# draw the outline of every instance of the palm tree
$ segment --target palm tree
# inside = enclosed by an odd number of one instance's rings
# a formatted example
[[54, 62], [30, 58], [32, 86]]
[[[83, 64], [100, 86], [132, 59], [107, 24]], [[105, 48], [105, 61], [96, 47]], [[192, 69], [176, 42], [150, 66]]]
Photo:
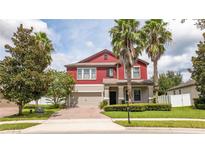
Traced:
[[165, 51], [165, 45], [172, 40], [172, 36], [171, 32], [167, 30], [167, 24], [169, 24], [165, 22], [161, 19], [152, 19], [147, 21], [146, 21], [144, 26], [142, 29], [145, 36], [146, 42], [146, 51], [148, 55], [153, 63], [154, 81], [154, 91], [153, 89], [154, 95], [154, 102], [157, 102], [158, 96], [159, 87], [158, 84], [158, 61]]
[[[43, 60], [36, 59], [40, 62], [41, 62], [40, 68], [38, 68], [38, 71], [44, 71], [48, 65], [49, 64], [50, 64], [52, 60], [51, 55], [51, 51], [52, 53], [54, 49], [51, 41], [47, 36], [47, 34], [43, 32], [39, 32], [35, 33], [35, 42], [37, 49], [38, 55], [43, 55], [39, 57], [46, 58]], [[42, 92], [42, 88], [44, 87], [43, 83], [41, 86], [43, 87], [39, 87], [39, 90], [37, 86], [36, 88], [36, 93], [40, 93]], [[36, 105], [38, 108], [38, 99], [40, 98], [36, 98]]]
[[121, 60], [125, 67], [127, 74], [127, 79], [128, 99], [128, 104], [132, 102], [132, 96], [131, 89], [132, 91], [131, 80], [131, 69], [132, 67], [135, 63], [139, 55], [143, 49], [143, 42], [140, 38], [140, 31], [138, 30], [139, 22], [133, 19], [118, 19], [120, 20], [115, 20], [116, 26], [113, 27], [109, 32], [112, 38], [112, 42], [111, 43], [113, 47], [113, 51], [116, 56]]

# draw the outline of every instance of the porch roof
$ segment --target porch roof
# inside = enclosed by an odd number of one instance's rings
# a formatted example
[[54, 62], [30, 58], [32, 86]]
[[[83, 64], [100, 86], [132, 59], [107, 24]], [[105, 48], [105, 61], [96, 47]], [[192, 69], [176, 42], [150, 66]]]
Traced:
[[[119, 84], [120, 86], [120, 84], [124, 85], [122, 84], [127, 84], [127, 80], [122, 80], [116, 79], [106, 78], [108, 79], [103, 79], [103, 83], [106, 84], [110, 84], [115, 85]], [[132, 80], [131, 83], [135, 85], [153, 85], [153, 82], [150, 80]]]

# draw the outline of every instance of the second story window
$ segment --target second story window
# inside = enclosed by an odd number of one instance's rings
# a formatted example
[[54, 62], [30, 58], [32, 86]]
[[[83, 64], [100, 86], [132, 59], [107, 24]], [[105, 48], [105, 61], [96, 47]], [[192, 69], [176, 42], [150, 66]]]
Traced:
[[113, 68], [108, 68], [107, 71], [107, 77], [112, 77], [110, 78], [114, 77], [114, 72]]
[[96, 68], [78, 68], [77, 71], [77, 79], [80, 80], [95, 80], [96, 78]]
[[[138, 66], [134, 66], [131, 70], [131, 78], [134, 79], [139, 79], [140, 77], [140, 67]], [[124, 74], [125, 72], [124, 77], [126, 80], [127, 78], [127, 73], [126, 68]]]
[[140, 71], [139, 67], [133, 67], [132, 70], [132, 78], [139, 78], [140, 76]]

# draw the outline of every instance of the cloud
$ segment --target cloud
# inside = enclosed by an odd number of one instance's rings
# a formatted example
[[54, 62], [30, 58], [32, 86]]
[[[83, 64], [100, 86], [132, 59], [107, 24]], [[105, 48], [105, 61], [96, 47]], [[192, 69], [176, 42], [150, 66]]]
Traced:
[[85, 42], [85, 45], [89, 48], [93, 48], [94, 46], [93, 42], [92, 41], [89, 41]]
[[181, 20], [168, 20], [168, 29], [172, 32], [172, 36], [173, 40], [167, 47], [167, 49], [166, 54], [171, 55], [180, 55], [186, 53], [189, 48], [196, 48], [196, 44], [202, 39], [202, 31], [196, 28], [195, 21], [193, 20], [186, 20], [186, 22], [182, 24], [180, 21]]

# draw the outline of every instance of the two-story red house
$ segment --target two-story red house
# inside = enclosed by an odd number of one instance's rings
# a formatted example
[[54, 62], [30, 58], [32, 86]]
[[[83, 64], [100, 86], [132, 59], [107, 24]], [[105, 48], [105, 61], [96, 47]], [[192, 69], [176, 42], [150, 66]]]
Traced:
[[[110, 104], [114, 104], [126, 102], [128, 100], [127, 95], [127, 88], [126, 72], [123, 65], [119, 61], [111, 51], [105, 49], [91, 56], [76, 63], [66, 65], [67, 71], [69, 73], [73, 76], [76, 81], [75, 89], [70, 98], [68, 103], [80, 106], [86, 105], [89, 106], [97, 106], [103, 100], [107, 100]], [[152, 90], [153, 84], [151, 80], [147, 80], [147, 67], [148, 63], [144, 60], [138, 59], [138, 60], [132, 69], [132, 89], [133, 102], [148, 102], [150, 97], [152, 97]]]

